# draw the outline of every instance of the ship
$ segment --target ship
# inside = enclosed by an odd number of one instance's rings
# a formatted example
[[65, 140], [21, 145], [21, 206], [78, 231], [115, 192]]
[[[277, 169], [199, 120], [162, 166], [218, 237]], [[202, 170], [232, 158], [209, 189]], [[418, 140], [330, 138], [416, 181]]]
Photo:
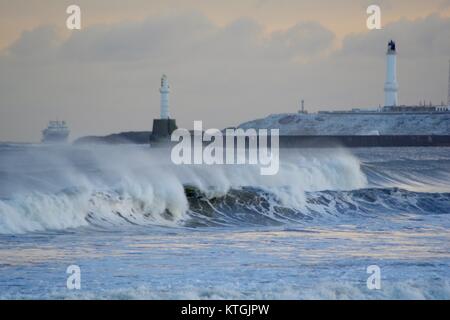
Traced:
[[63, 143], [67, 142], [70, 132], [70, 131], [65, 121], [50, 121], [47, 127], [47, 128], [42, 131], [42, 143]]

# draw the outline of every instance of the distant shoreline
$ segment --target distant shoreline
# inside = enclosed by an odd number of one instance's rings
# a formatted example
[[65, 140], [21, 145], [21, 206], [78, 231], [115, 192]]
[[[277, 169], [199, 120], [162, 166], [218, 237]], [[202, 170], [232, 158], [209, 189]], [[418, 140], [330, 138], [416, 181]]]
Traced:
[[151, 131], [130, 131], [128, 132], [124, 132], [112, 134], [104, 136], [86, 136], [76, 139], [72, 144], [150, 144], [150, 137], [152, 133]]
[[[279, 144], [281, 148], [298, 148], [331, 147], [348, 147], [352, 148], [365, 147], [450, 147], [450, 135], [281, 135], [279, 138]], [[126, 132], [102, 136], [88, 136], [80, 138], [74, 141], [72, 144], [150, 144], [151, 131], [144, 131], [142, 132]], [[165, 144], [169, 145], [172, 144], [168, 139]]]

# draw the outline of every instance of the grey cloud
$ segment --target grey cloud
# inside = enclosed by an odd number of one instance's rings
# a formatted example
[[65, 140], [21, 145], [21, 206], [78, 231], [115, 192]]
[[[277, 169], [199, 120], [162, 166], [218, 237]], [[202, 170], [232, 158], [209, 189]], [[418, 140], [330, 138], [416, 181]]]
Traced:
[[412, 21], [403, 19], [394, 23], [387, 25], [381, 30], [374, 30], [366, 33], [347, 36], [343, 42], [343, 48], [340, 54], [347, 56], [378, 56], [380, 51], [385, 49], [386, 44], [389, 39], [394, 39], [397, 41], [399, 53], [403, 58], [411, 59], [450, 56], [450, 18], [444, 18], [437, 15], [432, 15], [425, 18]]
[[445, 10], [449, 8], [450, 8], [450, 0], [442, 0], [440, 6], [439, 4], [439, 9], [441, 10]]
[[186, 47], [191, 45], [208, 35], [211, 30], [215, 28], [205, 17], [198, 14], [187, 15], [148, 19], [142, 22], [133, 22], [117, 24], [110, 27], [104, 26], [94, 26], [80, 32], [75, 32], [61, 48], [61, 52], [63, 56], [75, 59], [88, 60], [123, 60], [153, 58], [163, 56], [172, 53], [181, 53]]
[[300, 23], [287, 30], [275, 32], [267, 37], [264, 32], [264, 27], [250, 19], [244, 18], [238, 19], [223, 28], [216, 26], [205, 17], [199, 14], [186, 14], [186, 15], [147, 19], [143, 22], [123, 23], [111, 26], [93, 26], [81, 31], [73, 32], [69, 39], [57, 46], [58, 37], [54, 29], [44, 27], [24, 34], [9, 50], [12, 54], [25, 55], [33, 51], [47, 51], [52, 50], [61, 59], [65, 59], [94, 62], [99, 61], [125, 61], [145, 59], [167, 60], [185, 56], [186, 58], [214, 60], [232, 59], [289, 58], [297, 56], [311, 56], [330, 47], [334, 38], [334, 34], [319, 24], [314, 22]]
[[23, 32], [22, 36], [16, 41], [7, 49], [7, 53], [17, 57], [24, 57], [22, 58], [31, 57], [41, 56], [47, 55], [53, 53], [57, 46], [59, 38], [56, 28], [52, 26], [42, 26], [32, 30]]
[[[416, 102], [420, 99], [439, 101], [446, 93], [447, 69], [448, 45], [449, 18], [434, 16], [414, 21], [403, 20], [387, 26], [383, 30], [348, 36], [339, 50], [331, 51], [335, 37], [331, 31], [316, 23], [302, 22], [286, 30], [265, 34], [263, 26], [250, 19], [241, 18], [223, 27], [214, 24], [200, 14], [188, 14], [179, 16], [152, 18], [139, 22], [97, 26], [84, 29], [61, 42], [57, 33], [45, 28], [40, 28], [25, 34], [0, 59], [0, 140], [38, 140], [40, 131], [49, 119], [57, 117], [68, 121], [73, 131], [72, 137], [88, 134], [100, 134], [128, 130], [150, 130], [153, 117], [158, 117], [159, 99], [158, 87], [161, 74], [167, 72], [173, 89], [171, 99], [173, 115], [181, 126], [190, 128], [193, 120], [204, 120], [207, 127], [224, 127], [272, 113], [297, 111], [298, 100], [305, 97], [308, 110], [377, 106], [383, 100], [384, 60], [387, 40], [392, 37], [399, 42], [400, 102], [405, 103]], [[39, 61], [29, 52], [41, 52]], [[300, 63], [298, 57], [313, 58]]]
[[288, 56], [298, 56], [296, 55], [310, 56], [318, 54], [329, 48], [332, 44], [335, 36], [332, 32], [316, 22], [306, 22], [304, 23], [300, 23], [285, 31], [275, 32], [273, 35], [270, 43], [271, 49], [279, 52]]

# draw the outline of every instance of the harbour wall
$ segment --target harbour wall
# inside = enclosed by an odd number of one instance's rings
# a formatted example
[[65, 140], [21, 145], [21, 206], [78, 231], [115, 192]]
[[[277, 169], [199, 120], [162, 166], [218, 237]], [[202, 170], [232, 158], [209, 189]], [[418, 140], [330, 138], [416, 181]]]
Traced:
[[[279, 137], [279, 143], [281, 148], [303, 148], [326, 147], [348, 147], [352, 148], [359, 147], [450, 147], [450, 135], [355, 135], [306, 135], [302, 136], [298, 135], [284, 135]], [[150, 142], [151, 132], [127, 132], [101, 137], [85, 137], [78, 139], [73, 143], [78, 144], [152, 144], [152, 146], [167, 146], [175, 143], [168, 140], [157, 142]]]

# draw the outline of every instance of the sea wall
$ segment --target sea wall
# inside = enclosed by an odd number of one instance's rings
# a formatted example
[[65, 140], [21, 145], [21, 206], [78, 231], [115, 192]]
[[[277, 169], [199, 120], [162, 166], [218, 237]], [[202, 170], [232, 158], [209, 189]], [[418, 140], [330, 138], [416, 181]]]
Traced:
[[361, 136], [333, 136], [331, 135], [327, 136], [321, 135], [323, 136], [280, 136], [280, 147], [287, 148], [316, 147], [337, 147], [341, 146], [348, 147], [439, 147], [450, 147], [450, 135], [383, 135]]
[[[340, 135], [322, 135], [316, 136], [306, 135], [302, 136], [296, 135], [283, 135], [279, 137], [279, 145], [283, 148], [304, 148], [327, 147], [428, 147], [450, 147], [450, 135], [368, 135], [364, 136]], [[78, 144], [151, 144], [156, 147], [161, 146], [165, 147], [175, 145], [175, 142], [169, 142], [169, 139], [160, 141], [150, 141], [151, 132], [125, 132], [102, 137], [96, 136], [91, 136], [80, 138], [73, 143]]]

